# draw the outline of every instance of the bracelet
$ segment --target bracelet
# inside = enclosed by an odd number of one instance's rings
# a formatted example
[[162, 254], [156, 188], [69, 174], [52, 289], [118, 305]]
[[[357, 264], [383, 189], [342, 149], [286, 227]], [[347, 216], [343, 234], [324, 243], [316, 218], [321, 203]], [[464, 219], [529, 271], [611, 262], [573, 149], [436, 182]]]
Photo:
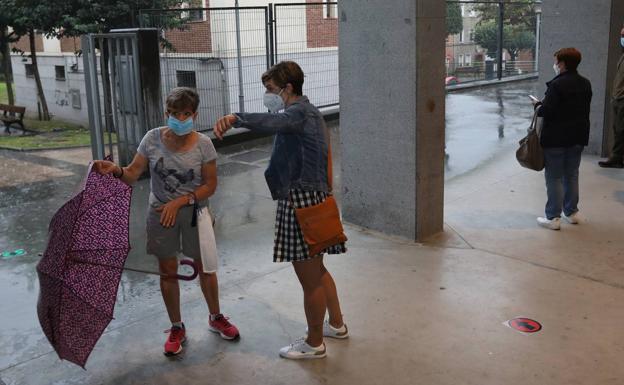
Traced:
[[114, 171], [113, 173], [113, 177], [117, 178], [118, 179], [122, 178], [124, 174], [124, 170], [123, 167], [120, 167], [121, 173], [119, 176], [115, 175]]
[[186, 195], [188, 198], [188, 205], [195, 205], [197, 202], [197, 197], [195, 193], [194, 192], [190, 192], [190, 193]]

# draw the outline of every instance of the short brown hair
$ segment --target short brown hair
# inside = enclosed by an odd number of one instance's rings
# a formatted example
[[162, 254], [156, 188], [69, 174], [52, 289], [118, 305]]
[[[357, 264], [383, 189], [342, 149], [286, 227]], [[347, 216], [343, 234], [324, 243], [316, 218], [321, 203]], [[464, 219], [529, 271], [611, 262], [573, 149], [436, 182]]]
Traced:
[[199, 96], [195, 90], [191, 88], [185, 87], [178, 87], [171, 90], [167, 97], [166, 102], [166, 106], [167, 110], [172, 110], [179, 111], [183, 110], [187, 108], [191, 108], [193, 112], [196, 112], [198, 108], [200, 100], [199, 101]]
[[582, 59], [581, 52], [574, 48], [563, 48], [558, 50], [554, 55], [559, 62], [564, 62], [567, 70], [575, 71], [580, 63]]
[[292, 86], [295, 94], [302, 95], [302, 88], [304, 81], [304, 75], [302, 70], [298, 64], [292, 61], [283, 61], [269, 68], [261, 77], [263, 84], [270, 80], [272, 80], [279, 88], [285, 88], [289, 82]]

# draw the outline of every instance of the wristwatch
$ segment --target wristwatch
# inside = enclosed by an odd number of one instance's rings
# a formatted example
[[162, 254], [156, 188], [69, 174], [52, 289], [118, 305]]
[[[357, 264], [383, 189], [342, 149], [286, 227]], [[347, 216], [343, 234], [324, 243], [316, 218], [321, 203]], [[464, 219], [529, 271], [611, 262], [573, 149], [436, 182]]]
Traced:
[[194, 193], [190, 193], [187, 195], [189, 199], [188, 205], [194, 205], [195, 203], [195, 197]]

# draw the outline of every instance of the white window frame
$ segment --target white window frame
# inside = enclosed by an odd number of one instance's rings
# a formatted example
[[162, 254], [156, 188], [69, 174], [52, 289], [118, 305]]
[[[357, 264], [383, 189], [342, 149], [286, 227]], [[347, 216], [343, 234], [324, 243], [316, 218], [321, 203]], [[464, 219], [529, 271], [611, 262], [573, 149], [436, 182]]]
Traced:
[[324, 0], [323, 3], [323, 18], [326, 19], [337, 19], [338, 15], [337, 8], [338, 8], [337, 1], [339, 0]]

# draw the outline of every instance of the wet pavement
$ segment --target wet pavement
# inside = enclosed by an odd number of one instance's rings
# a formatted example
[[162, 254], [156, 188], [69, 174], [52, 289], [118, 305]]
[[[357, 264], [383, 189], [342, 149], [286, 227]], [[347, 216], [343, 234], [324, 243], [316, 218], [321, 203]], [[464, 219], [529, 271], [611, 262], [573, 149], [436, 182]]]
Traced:
[[477, 169], [482, 165], [490, 161], [499, 154], [517, 146], [519, 140], [525, 136], [531, 120], [533, 111], [528, 95], [537, 95], [538, 81], [524, 81], [516, 83], [510, 83], [502, 87], [490, 87], [453, 92], [448, 95], [446, 101], [446, 147], [447, 159], [445, 173], [445, 177], [447, 181], [461, 175]]
[[[217, 218], [216, 232], [220, 255], [219, 274], [222, 310], [240, 327], [243, 337], [239, 342], [226, 342], [206, 330], [207, 310], [196, 282], [182, 282], [182, 308], [190, 340], [185, 354], [171, 361], [160, 354], [168, 324], [156, 276], [125, 271], [120, 284], [114, 318], [95, 349], [85, 370], [58, 360], [41, 331], [36, 314], [38, 283], [35, 267], [47, 242], [47, 225], [54, 212], [74, 194], [87, 168], [90, 149], [25, 152], [0, 151], [0, 252], [6, 252], [0, 259], [0, 384], [177, 384], [181, 383], [270, 384], [300, 383], [305, 384], [414, 384], [622, 384], [624, 372], [618, 363], [624, 349], [619, 321], [624, 315], [621, 304], [624, 299], [624, 245], [620, 234], [624, 219], [607, 215], [622, 210], [624, 173], [595, 168], [595, 158], [585, 157], [582, 191], [595, 191], [581, 202], [589, 224], [585, 227], [567, 227], [559, 233], [536, 228], [534, 219], [544, 208], [543, 176], [515, 165], [512, 151], [527, 129], [532, 113], [526, 94], [535, 93], [536, 82], [523, 82], [495, 88], [455, 92], [447, 98], [447, 173], [445, 233], [423, 246], [347, 225], [350, 251], [345, 257], [329, 258], [326, 263], [336, 278], [352, 338], [343, 342], [328, 341], [329, 358], [320, 362], [300, 363], [279, 360], [276, 350], [301, 334], [305, 327], [300, 290], [290, 265], [271, 263], [274, 207], [263, 177], [271, 146], [267, 139], [219, 149], [219, 188], [210, 202]], [[156, 260], [144, 253], [144, 221], [149, 181], [143, 180], [134, 185], [131, 218], [131, 250], [126, 266], [156, 270]], [[527, 337], [502, 326], [502, 322], [518, 314], [538, 317], [546, 324], [543, 334]], [[337, 191], [340, 184], [339, 167], [335, 167]]]

